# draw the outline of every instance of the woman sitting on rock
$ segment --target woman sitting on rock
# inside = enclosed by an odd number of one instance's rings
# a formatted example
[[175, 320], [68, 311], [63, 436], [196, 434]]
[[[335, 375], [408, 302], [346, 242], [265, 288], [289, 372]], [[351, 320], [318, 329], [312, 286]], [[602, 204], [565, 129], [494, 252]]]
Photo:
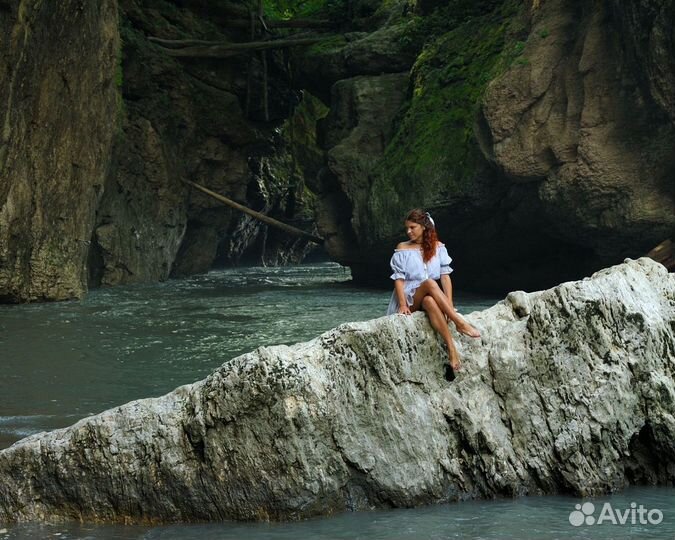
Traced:
[[[449, 275], [452, 271], [450, 265], [451, 259], [444, 245], [438, 239], [434, 222], [428, 212], [416, 209], [410, 212], [404, 222], [407, 235], [409, 240], [398, 244], [391, 260], [392, 278], [395, 282], [395, 289], [387, 311], [388, 315], [397, 313], [408, 315], [421, 309], [425, 311], [433, 328], [440, 334], [447, 346], [449, 363], [454, 373], [461, 368], [460, 360], [446, 321], [451, 320], [455, 325], [457, 331], [468, 336], [478, 338], [481, 334], [457, 313], [454, 307], [452, 296], [452, 283]], [[442, 291], [437, 282], [440, 278]]]

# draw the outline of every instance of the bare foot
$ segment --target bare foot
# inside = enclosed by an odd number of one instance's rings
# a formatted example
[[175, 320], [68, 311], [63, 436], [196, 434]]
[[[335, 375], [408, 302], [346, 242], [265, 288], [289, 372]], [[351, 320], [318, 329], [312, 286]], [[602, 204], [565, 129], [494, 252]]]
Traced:
[[449, 364], [453, 371], [453, 372], [457, 373], [462, 370], [462, 366], [458, 355], [457, 354], [451, 355], [453, 354], [449, 355], [448, 360]]
[[456, 328], [459, 333], [466, 335], [473, 338], [477, 338], [481, 337], [480, 332], [474, 327], [466, 321], [462, 321], [460, 324], [456, 324]]

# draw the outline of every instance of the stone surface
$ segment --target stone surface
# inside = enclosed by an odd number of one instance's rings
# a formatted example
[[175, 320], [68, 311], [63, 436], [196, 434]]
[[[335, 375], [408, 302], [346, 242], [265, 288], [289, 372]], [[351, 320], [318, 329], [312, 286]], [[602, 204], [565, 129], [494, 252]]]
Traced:
[[244, 251], [230, 251], [231, 239], [247, 219], [200, 193], [192, 193], [181, 181], [188, 178], [242, 203], [310, 229], [311, 197], [303, 197], [303, 174], [281, 168], [261, 182], [254, 165], [262, 160], [290, 163], [288, 145], [278, 144], [283, 123], [298, 104], [298, 92], [290, 89], [283, 52], [268, 52], [269, 121], [263, 113], [263, 83], [260, 57], [239, 56], [221, 61], [171, 58], [146, 37], [246, 40], [249, 32], [227, 28], [227, 21], [242, 16], [240, 3], [168, 2], [157, 0], [108, 0], [91, 5], [73, 1], [51, 2], [9, 0], [0, 4], [0, 298], [0, 303], [81, 298], [89, 287], [153, 281], [199, 272], [249, 256], [251, 263], [297, 261], [308, 251], [307, 246], [255, 226], [248, 242], [234, 243]]
[[[672, 2], [666, 0], [583, 3], [566, 0], [526, 3], [508, 1], [484, 3], [415, 2], [417, 12], [426, 15], [412, 20], [409, 28], [430, 33], [410, 72], [410, 89], [398, 111], [389, 111], [383, 122], [394, 120], [384, 156], [375, 154], [372, 167], [352, 167], [350, 174], [322, 177], [327, 188], [318, 194], [318, 225], [332, 240], [326, 244], [332, 259], [347, 261], [357, 282], [381, 284], [387, 274], [387, 262], [394, 246], [403, 239], [401, 221], [410, 209], [423, 206], [436, 216], [440, 235], [458, 264], [456, 279], [463, 288], [500, 290], [543, 288], [644, 253], [675, 232], [675, 193], [671, 176], [675, 166], [673, 115], [675, 68], [673, 61]], [[325, 70], [344, 59], [344, 48], [368, 42], [362, 37], [341, 47], [323, 48]], [[341, 163], [363, 163], [367, 154], [353, 147], [341, 155]], [[339, 133], [343, 119], [332, 113], [329, 118]], [[454, 17], [459, 8], [477, 11], [469, 17]], [[330, 76], [350, 77], [350, 72], [336, 70]], [[367, 211], [352, 202], [367, 201]], [[348, 105], [333, 106], [337, 112]]]
[[103, 192], [114, 136], [118, 128], [118, 102], [115, 75], [119, 52], [117, 1], [83, 2], [71, 0], [52, 2], [9, 0], [0, 6], [0, 174], [0, 301], [28, 301], [80, 297], [86, 289], [88, 253], [96, 208]]
[[359, 251], [359, 242], [352, 238], [353, 231], [362, 231], [371, 218], [368, 207], [369, 175], [382, 155], [392, 136], [394, 118], [405, 99], [409, 81], [408, 72], [369, 76], [362, 76], [341, 80], [333, 85], [330, 112], [320, 125], [320, 143], [326, 152], [326, 166], [314, 188], [320, 196], [316, 207], [317, 225], [332, 259], [355, 268], [369, 258]]
[[204, 380], [155, 399], [139, 400], [86, 419], [69, 428], [32, 436], [0, 452], [0, 520], [184, 521], [236, 519], [291, 519], [371, 507], [400, 507], [470, 498], [565, 492], [586, 496], [620, 489], [628, 483], [673, 483], [675, 467], [675, 276], [647, 258], [600, 271], [590, 278], [534, 293], [515, 292], [490, 309], [466, 315], [482, 332], [481, 340], [457, 337], [465, 368], [452, 384], [443, 379], [444, 347], [423, 315], [385, 317], [370, 321], [344, 324], [311, 341], [291, 346], [264, 347], [229, 361]]
[[[90, 267], [93, 285], [113, 285], [178, 277], [206, 271], [215, 266], [239, 261], [261, 236], [261, 227], [255, 222], [244, 243], [237, 238], [248, 218], [199, 192], [191, 192], [182, 182], [183, 178], [194, 181], [254, 209], [276, 215], [286, 212], [288, 195], [284, 189], [270, 189], [273, 183], [287, 187], [290, 183], [284, 175], [261, 181], [255, 165], [260, 160], [278, 158], [288, 150], [274, 143], [279, 124], [293, 110], [289, 102], [296, 99], [291, 90], [278, 87], [285, 74], [279, 72], [276, 56], [270, 54], [270, 122], [263, 122], [260, 61], [241, 56], [222, 61], [171, 58], [145, 38], [149, 35], [172, 39], [184, 37], [244, 41], [240, 31], [214, 27], [213, 19], [226, 21], [233, 6], [188, 4], [180, 6], [149, 0], [121, 0], [120, 7], [122, 22], [125, 116], [122, 133], [114, 149], [114, 163], [98, 213]], [[274, 261], [279, 252], [286, 253], [286, 247], [271, 241], [262, 246], [251, 259], [254, 263]], [[261, 205], [257, 201], [271, 191], [275, 197]], [[246, 75], [251, 70], [251, 93], [247, 96]], [[297, 217], [291, 212], [284, 219]]]
[[[675, 77], [675, 69], [670, 58], [674, 49], [665, 55], [662, 40], [634, 46], [635, 52], [651, 58], [649, 63], [632, 57], [632, 40], [639, 40], [638, 29], [629, 27], [626, 33], [613, 15], [610, 2], [593, 4], [576, 11], [571, 2], [561, 0], [542, 3], [534, 17], [530, 35], [523, 52], [524, 60], [489, 85], [483, 109], [492, 142], [488, 155], [512, 183], [535, 182], [538, 187], [537, 203], [544, 211], [548, 227], [556, 237], [584, 245], [599, 254], [645, 253], [675, 230], [675, 202], [671, 181], [675, 158], [672, 150], [675, 139], [670, 95], [660, 90]], [[663, 19], [656, 16], [649, 30], [657, 37], [662, 34]], [[626, 2], [626, 10], [643, 11], [647, 9], [645, 2]]]
[[[411, 39], [407, 25], [394, 18], [391, 25], [384, 21], [375, 27], [369, 27], [367, 32], [349, 32], [337, 38], [333, 38], [312, 47], [308, 50], [297, 53], [295, 59], [296, 64], [295, 69], [296, 84], [306, 88], [329, 104], [332, 98], [331, 91], [332, 85], [344, 79], [349, 79], [360, 76], [374, 76], [383, 74], [407, 72], [413, 65], [421, 47], [419, 40]], [[398, 8], [392, 6], [391, 11], [395, 13]]]

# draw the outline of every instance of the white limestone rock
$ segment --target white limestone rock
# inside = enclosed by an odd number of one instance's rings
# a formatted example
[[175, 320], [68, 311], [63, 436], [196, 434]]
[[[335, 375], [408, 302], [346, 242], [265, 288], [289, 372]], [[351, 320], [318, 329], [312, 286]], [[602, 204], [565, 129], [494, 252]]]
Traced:
[[444, 347], [422, 314], [389, 317], [342, 325], [307, 343], [262, 348], [229, 361], [203, 381], [181, 387], [164, 397], [136, 401], [81, 421], [69, 428], [28, 437], [0, 453], [0, 520], [183, 521], [235, 519], [290, 519], [371, 507], [409, 506], [476, 497], [568, 492], [585, 496], [620, 489], [630, 482], [665, 483], [675, 481], [675, 343], [675, 277], [652, 260], [640, 259], [598, 272], [590, 278], [534, 293], [515, 292], [492, 308], [465, 316], [483, 332], [480, 340], [457, 336], [465, 368], [452, 384], [443, 377]]

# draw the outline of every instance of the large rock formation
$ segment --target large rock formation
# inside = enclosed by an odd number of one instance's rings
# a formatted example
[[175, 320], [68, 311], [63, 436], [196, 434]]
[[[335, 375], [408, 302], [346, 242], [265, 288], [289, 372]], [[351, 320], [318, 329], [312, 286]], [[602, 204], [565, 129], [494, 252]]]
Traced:
[[123, 82], [121, 89], [125, 105], [122, 131], [113, 152], [111, 169], [93, 233], [90, 266], [91, 284], [109, 285], [166, 279], [169, 275], [182, 276], [207, 271], [216, 263], [238, 262], [245, 253], [255, 248], [254, 260], [268, 262], [301, 258], [305, 250], [282, 236], [267, 235], [266, 227], [198, 192], [191, 193], [181, 180], [189, 179], [255, 209], [285, 220], [303, 219], [306, 201], [292, 190], [298, 182], [292, 169], [273, 165], [284, 161], [288, 150], [279, 127], [295, 106], [298, 97], [287, 88], [281, 55], [269, 53], [269, 119], [265, 119], [262, 94], [264, 86], [259, 55], [242, 55], [226, 59], [174, 58], [146, 39], [150, 36], [171, 39], [185, 38], [239, 42], [250, 39], [250, 31], [229, 27], [226, 21], [249, 13], [238, 4], [225, 2], [212, 7], [201, 2], [174, 4], [149, 0], [120, 0]]
[[[403, 14], [386, 24], [407, 30], [400, 34], [378, 30], [378, 35], [397, 35], [397, 44], [387, 50], [397, 57], [381, 69], [409, 72], [411, 82], [399, 111], [369, 106], [382, 120], [375, 130], [332, 113], [328, 118], [346, 140], [353, 136], [344, 126], [369, 133], [389, 133], [380, 139], [385, 151], [342, 153], [345, 164], [371, 158], [371, 167], [336, 167], [329, 158], [326, 168], [338, 188], [320, 194], [320, 232], [335, 236], [327, 245], [332, 258], [351, 265], [355, 280], [378, 283], [387, 275], [386, 263], [393, 247], [402, 237], [401, 221], [408, 210], [421, 205], [435, 214], [441, 235], [463, 271], [457, 277], [471, 287], [500, 289], [544, 287], [645, 252], [675, 232], [675, 194], [671, 180], [674, 169], [673, 79], [672, 1], [583, 3], [567, 0], [536, 2], [491, 1], [471, 4], [444, 0], [416, 4], [420, 17]], [[346, 79], [366, 68], [354, 65], [344, 69], [346, 54], [368, 40], [361, 39], [322, 49], [325, 70]], [[427, 44], [412, 63], [402, 51], [402, 42], [420, 43], [420, 32]], [[331, 210], [342, 217], [339, 228], [330, 218]], [[339, 140], [325, 146], [328, 156]]]
[[259, 54], [216, 60], [171, 58], [147, 37], [247, 41], [251, 30], [228, 27], [228, 20], [249, 14], [238, 2], [185, 2], [175, 3], [158, 0], [108, 0], [83, 7], [79, 1], [49, 2], [9, 0], [0, 3], [0, 119], [0, 303], [82, 297], [88, 287], [157, 280], [199, 272], [246, 257], [267, 263], [297, 261], [309, 250], [306, 242], [271, 233], [263, 226], [199, 193], [191, 193], [182, 180], [194, 180], [253, 208], [311, 230], [311, 196], [305, 192], [302, 174], [289, 156], [292, 145], [285, 119], [292, 115], [299, 95], [287, 85], [289, 74], [281, 52], [267, 53], [268, 115], [264, 113], [262, 62]]
[[[300, 260], [308, 248], [185, 187], [183, 179], [195, 180], [249, 206], [309, 230], [316, 223], [332, 259], [351, 266], [355, 281], [385, 282], [391, 249], [401, 238], [401, 219], [411, 207], [423, 206], [433, 212], [442, 238], [457, 262], [457, 280], [478, 289], [541, 288], [645, 252], [675, 232], [675, 194], [671, 180], [675, 165], [675, 106], [672, 27], [673, 5], [670, 0], [580, 3], [575, 1], [354, 0], [329, 39], [293, 53], [267, 52], [267, 78], [260, 53], [223, 59], [171, 58], [147, 37], [236, 41], [250, 40], [250, 30], [232, 23], [249, 15], [239, 2], [112, 0], [82, 9], [78, 3], [7, 0], [0, 3], [0, 52], [4, 59], [0, 84], [2, 131], [0, 142], [0, 302], [79, 297], [91, 286], [158, 280], [207, 270], [214, 265], [243, 261], [274, 263]], [[310, 106], [296, 118], [301, 93], [317, 95], [332, 110], [318, 130], [324, 156], [319, 167], [311, 132], [324, 111]], [[265, 114], [264, 87], [270, 100]]]
[[587, 496], [621, 488], [628, 483], [665, 483], [675, 481], [675, 381], [675, 277], [647, 258], [600, 271], [589, 279], [530, 294], [515, 292], [493, 307], [466, 317], [482, 331], [482, 339], [458, 338], [465, 369], [452, 384], [443, 377], [444, 348], [422, 314], [391, 317], [340, 326], [305, 344], [262, 348], [227, 362], [204, 381], [179, 388], [164, 397], [133, 402], [82, 421], [70, 428], [32, 436], [0, 452], [0, 520], [156, 520], [287, 519], [371, 507], [407, 506], [468, 498], [564, 492]]
[[355, 232], [365, 229], [371, 221], [368, 210], [368, 174], [383, 155], [386, 145], [392, 136], [392, 121], [404, 101], [408, 82], [408, 73], [389, 73], [376, 76], [359, 76], [339, 81], [333, 85], [330, 113], [320, 123], [320, 142], [326, 153], [326, 166], [311, 185], [318, 197], [316, 208], [317, 224], [325, 240], [326, 249], [343, 264], [351, 266], [356, 274], [361, 265], [368, 265], [369, 257], [358, 251], [360, 243], [355, 237]]
[[[630, 253], [644, 253], [675, 231], [675, 201], [672, 178], [675, 167], [675, 117], [670, 96], [662, 91], [675, 77], [675, 68], [672, 63], [673, 43], [662, 38], [664, 20], [672, 20], [672, 2], [663, 2], [655, 9], [642, 2], [611, 2], [579, 5], [565, 1], [547, 1], [533, 15], [530, 35], [523, 49], [523, 62], [517, 63], [489, 86], [482, 111], [485, 121], [481, 135], [486, 153], [512, 185], [532, 184], [537, 187], [534, 201], [544, 214], [546, 227], [551, 236], [589, 249], [599, 257], [614, 258]], [[622, 21], [622, 17], [645, 24], [653, 38], [643, 43], [637, 29]], [[651, 62], [644, 62], [642, 56], [650, 57]]]
[[11, 0], [0, 4], [0, 116], [2, 123], [0, 138], [0, 301], [61, 299], [81, 296], [86, 289], [88, 250], [97, 206], [102, 195], [119, 114], [115, 74], [119, 53], [117, 0], [84, 3], [72, 0], [53, 2]]

